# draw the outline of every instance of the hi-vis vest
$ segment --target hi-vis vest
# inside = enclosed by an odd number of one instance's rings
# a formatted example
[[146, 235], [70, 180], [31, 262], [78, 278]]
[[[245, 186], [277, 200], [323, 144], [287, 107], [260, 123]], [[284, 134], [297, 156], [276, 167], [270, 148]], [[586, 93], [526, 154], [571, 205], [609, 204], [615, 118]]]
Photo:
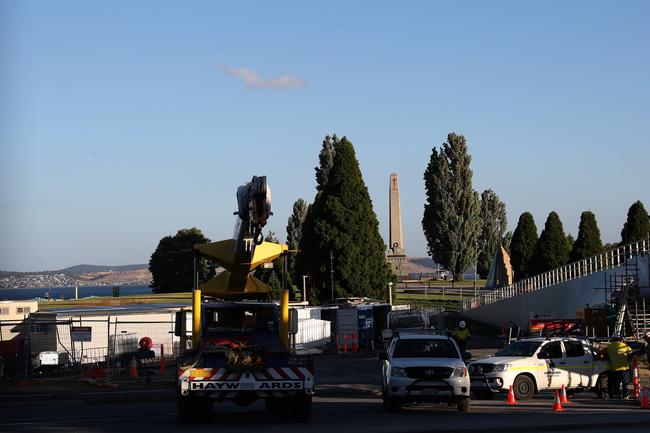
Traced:
[[632, 351], [631, 348], [624, 343], [619, 341], [613, 341], [607, 348], [607, 352], [609, 357], [610, 363], [610, 369], [613, 371], [624, 371], [628, 370], [628, 360], [627, 355]]
[[468, 329], [467, 328], [463, 329], [457, 328], [452, 332], [452, 337], [458, 341], [461, 342], [467, 341], [470, 335], [470, 333]]

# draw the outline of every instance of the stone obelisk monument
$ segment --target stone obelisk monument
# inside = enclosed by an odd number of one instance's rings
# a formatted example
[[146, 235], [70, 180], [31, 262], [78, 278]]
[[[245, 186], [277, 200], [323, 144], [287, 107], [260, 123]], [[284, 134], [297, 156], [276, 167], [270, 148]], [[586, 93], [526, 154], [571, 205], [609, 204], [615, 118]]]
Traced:
[[389, 197], [389, 245], [387, 257], [387, 261], [390, 263], [394, 273], [400, 276], [400, 264], [406, 262], [403, 240], [402, 223], [400, 205], [400, 201], [398, 177], [396, 173], [390, 174]]

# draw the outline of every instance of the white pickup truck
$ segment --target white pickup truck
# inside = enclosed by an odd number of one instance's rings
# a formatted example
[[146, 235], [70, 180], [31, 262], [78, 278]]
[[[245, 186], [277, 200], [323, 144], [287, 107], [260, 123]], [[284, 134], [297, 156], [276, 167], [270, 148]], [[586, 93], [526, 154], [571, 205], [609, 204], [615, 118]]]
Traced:
[[596, 352], [587, 339], [571, 337], [540, 337], [522, 339], [514, 341], [493, 356], [475, 361], [468, 365], [472, 391], [477, 398], [486, 398], [493, 393], [508, 390], [511, 385], [517, 399], [525, 400], [531, 398], [533, 394], [541, 391], [559, 389], [564, 385], [568, 390], [594, 390], [599, 397], [606, 391], [609, 362], [605, 360], [597, 360]]

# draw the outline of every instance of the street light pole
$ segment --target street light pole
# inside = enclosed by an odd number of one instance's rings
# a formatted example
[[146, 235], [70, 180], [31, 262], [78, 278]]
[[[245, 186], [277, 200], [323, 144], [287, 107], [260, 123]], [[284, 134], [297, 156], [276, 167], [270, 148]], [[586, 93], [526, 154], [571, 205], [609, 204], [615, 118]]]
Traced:
[[388, 293], [389, 305], [393, 306], [392, 305], [392, 290], [393, 282], [388, 282]]
[[305, 302], [307, 301], [306, 294], [306, 281], [307, 277], [306, 275], [302, 275], [303, 287], [303, 302]]
[[331, 249], [330, 252], [330, 270], [331, 290], [331, 300], [334, 300], [334, 278], [333, 259], [333, 253]]

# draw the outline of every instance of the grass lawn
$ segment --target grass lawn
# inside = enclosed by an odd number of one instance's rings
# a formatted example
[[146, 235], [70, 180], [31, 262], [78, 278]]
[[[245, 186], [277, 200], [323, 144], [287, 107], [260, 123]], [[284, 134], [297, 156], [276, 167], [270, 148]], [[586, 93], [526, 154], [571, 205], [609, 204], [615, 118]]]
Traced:
[[95, 297], [81, 298], [77, 300], [67, 300], [39, 301], [39, 310], [70, 308], [82, 308], [104, 306], [120, 306], [127, 305], [158, 304], [191, 303], [192, 297], [192, 292], [183, 292], [179, 293], [152, 294], [115, 297]]

